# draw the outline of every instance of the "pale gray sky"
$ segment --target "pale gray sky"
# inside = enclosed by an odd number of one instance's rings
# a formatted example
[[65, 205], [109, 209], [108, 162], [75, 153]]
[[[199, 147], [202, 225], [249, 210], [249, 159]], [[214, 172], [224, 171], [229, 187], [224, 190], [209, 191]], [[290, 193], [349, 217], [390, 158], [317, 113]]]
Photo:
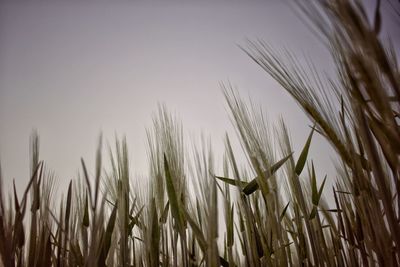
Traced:
[[[28, 143], [31, 130], [36, 127], [41, 137], [41, 156], [56, 173], [60, 180], [67, 180], [75, 176], [80, 166], [80, 157], [84, 157], [92, 168], [98, 134], [103, 131], [106, 140], [113, 142], [114, 134], [127, 136], [133, 173], [144, 174], [147, 170], [145, 127], [151, 127], [151, 118], [159, 102], [164, 103], [181, 118], [186, 132], [198, 134], [202, 132], [211, 136], [217, 156], [223, 153], [223, 136], [226, 131], [234, 135], [219, 84], [228, 81], [237, 87], [242, 96], [251, 98], [265, 108], [271, 120], [276, 121], [281, 114], [291, 130], [295, 147], [299, 151], [309, 132], [308, 121], [292, 99], [236, 46], [246, 44], [246, 38], [252, 39], [261, 38], [276, 46], [285, 46], [292, 50], [310, 55], [319, 66], [328, 66], [327, 53], [317, 40], [295, 15], [290, 7], [283, 1], [204, 2], [168, 3], [152, 2], [145, 4], [134, 1], [107, 2], [99, 1], [11, 1], [0, 3], [0, 158], [7, 187], [15, 177], [18, 186], [24, 185], [28, 181], [29, 165]], [[316, 138], [312, 146], [313, 155], [319, 166], [321, 176], [332, 170], [328, 148], [320, 138]]]

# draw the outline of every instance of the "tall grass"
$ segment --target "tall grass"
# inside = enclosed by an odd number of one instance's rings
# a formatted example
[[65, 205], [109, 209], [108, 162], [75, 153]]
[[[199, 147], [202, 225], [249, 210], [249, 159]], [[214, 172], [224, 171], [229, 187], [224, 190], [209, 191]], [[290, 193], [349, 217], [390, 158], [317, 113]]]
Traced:
[[[149, 186], [139, 188], [132, 185], [126, 140], [117, 140], [114, 148], [109, 148], [110, 168], [104, 169], [102, 137], [100, 138], [93, 172], [89, 171], [83, 158], [80, 176], [69, 183], [69, 187], [58, 204], [53, 203], [54, 176], [47, 168], [39, 153], [39, 137], [35, 132], [31, 139], [31, 178], [22, 196], [18, 196], [14, 185], [13, 191], [6, 196], [3, 185], [0, 190], [0, 262], [2, 266], [240, 266], [396, 266], [400, 265], [400, 200], [398, 196], [400, 189], [400, 131], [398, 123], [400, 96], [400, 74], [393, 47], [382, 42], [379, 36], [382, 22], [379, 0], [371, 23], [360, 1], [345, 0], [333, 1], [322, 0], [310, 2], [299, 2], [298, 6], [329, 50], [335, 62], [337, 76], [326, 79], [311, 65], [304, 66], [291, 52], [276, 50], [263, 41], [251, 42], [243, 50], [290, 94], [303, 109], [311, 121], [310, 134], [304, 137], [304, 146], [295, 158], [288, 129], [283, 121], [270, 126], [259, 107], [249, 106], [227, 85], [223, 85], [223, 92], [248, 163], [247, 168], [240, 168], [231, 144], [231, 136], [224, 137], [226, 149], [221, 168], [216, 168], [210, 143], [204, 139], [190, 151], [185, 144], [182, 125], [161, 105], [153, 122], [153, 128], [148, 129]], [[333, 189], [333, 202], [328, 204], [323, 195], [326, 178], [317, 177], [314, 165], [308, 154], [315, 134], [322, 135], [333, 147], [341, 161], [337, 169], [337, 179]]]

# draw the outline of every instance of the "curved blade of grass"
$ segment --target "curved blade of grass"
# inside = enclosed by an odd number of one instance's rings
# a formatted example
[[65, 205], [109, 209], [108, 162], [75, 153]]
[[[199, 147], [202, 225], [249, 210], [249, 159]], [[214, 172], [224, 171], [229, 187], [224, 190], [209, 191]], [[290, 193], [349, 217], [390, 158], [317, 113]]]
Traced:
[[216, 178], [228, 184], [236, 186], [243, 187], [243, 188], [247, 186], [248, 184], [248, 182], [237, 180], [229, 178], [218, 176], [213, 176]]
[[91, 206], [91, 207], [94, 211], [95, 209], [94, 203], [92, 199], [92, 194], [91, 185], [89, 179], [89, 177], [85, 163], [83, 158], [81, 158], [81, 163], [85, 180], [86, 182], [87, 189], [89, 194], [89, 199]]
[[102, 155], [101, 150], [102, 152], [102, 135], [101, 133], [99, 139], [98, 143], [98, 147], [96, 152], [96, 156], [95, 169], [96, 167], [95, 174], [95, 197], [94, 202], [95, 202], [94, 206], [96, 207], [97, 205], [99, 189], [101, 173]]
[[315, 170], [313, 162], [311, 164], [311, 187], [312, 199], [312, 203], [313, 205], [317, 205], [318, 203], [318, 190], [317, 186]]
[[[292, 153], [277, 162], [266, 171], [264, 173], [265, 176], [267, 176], [266, 179], [267, 179], [277, 171], [292, 155]], [[258, 176], [256, 177], [246, 185], [242, 191], [247, 195], [249, 195], [256, 191], [259, 187], [257, 180], [259, 178]]]
[[13, 180], [13, 185], [15, 208], [14, 230], [13, 242], [13, 246], [17, 245], [17, 246], [21, 248], [25, 243], [25, 236], [23, 226], [23, 222], [24, 212], [20, 210], [20, 207], [16, 191], [15, 182], [15, 180]]
[[117, 212], [117, 208], [118, 204], [117, 202], [113, 209], [108, 222], [106, 229], [105, 235], [104, 248], [105, 256], [107, 256], [111, 243], [111, 239], [112, 235], [115, 225], [116, 218]]
[[71, 211], [71, 205], [72, 189], [72, 180], [71, 180], [68, 187], [67, 196], [66, 206], [65, 217], [65, 225], [67, 225], [69, 224], [69, 220]]
[[28, 184], [25, 189], [21, 202], [20, 207], [21, 205], [22, 212], [20, 213], [24, 214], [25, 212], [26, 198], [29, 191], [32, 185], [39, 170], [40, 169], [43, 167], [43, 163], [41, 160], [37, 165], [35, 171], [34, 171]]
[[318, 192], [318, 202], [317, 202], [318, 204], [322, 195], [323, 189], [324, 188], [327, 176], [325, 176], [323, 181]]
[[162, 214], [160, 218], [160, 223], [165, 224], [167, 220], [169, 208], [169, 202], [168, 200], [165, 206]]
[[18, 197], [17, 191], [16, 193], [15, 179], [13, 179], [13, 185], [14, 201], [14, 207], [16, 212], [20, 212], [20, 207]]
[[85, 201], [84, 216], [83, 215], [82, 225], [85, 227], [89, 227], [89, 219], [88, 202], [88, 195], [86, 190]]
[[150, 265], [153, 266], [158, 266], [159, 264], [160, 244], [160, 229], [159, 222], [155, 200], [153, 197], [150, 205], [151, 219], [151, 226], [150, 247], [151, 247], [150, 254]]
[[312, 167], [312, 200], [313, 208], [309, 216], [310, 221], [313, 217], [314, 219], [317, 213], [317, 207], [321, 198], [324, 186], [325, 186], [325, 184], [327, 176], [326, 175], [319, 189], [317, 189], [315, 172], [314, 169], [313, 164]]
[[300, 155], [295, 167], [295, 173], [298, 175], [300, 175], [305, 165], [305, 164], [308, 154], [312, 138], [315, 128], [315, 126], [313, 126], [311, 131], [309, 135], [305, 145]]
[[280, 223], [283, 219], [289, 206], [290, 202], [291, 201], [289, 201], [284, 208], [279, 217], [279, 221]]
[[183, 209], [183, 213], [188, 222], [191, 227], [194, 234], [203, 253], [205, 253], [207, 248], [207, 242], [201, 229], [186, 211], [186, 210]]
[[232, 204], [230, 209], [229, 210], [229, 217], [227, 227], [227, 246], [229, 247], [233, 246], [234, 240], [234, 233], [233, 229], [234, 219], [234, 205]]
[[176, 222], [179, 231], [183, 231], [183, 222], [182, 215], [180, 209], [180, 207], [174, 186], [169, 168], [168, 162], [165, 153], [164, 156], [164, 166], [165, 170], [166, 184], [167, 193], [169, 200], [169, 204], [170, 202], [172, 216], [173, 216]]
[[[72, 179], [69, 184], [68, 189], [65, 212], [64, 219], [64, 228], [63, 247], [65, 248], [67, 247], [67, 243], [69, 240], [69, 224], [71, 211], [71, 207], [72, 187]], [[62, 257], [64, 260], [67, 256], [67, 251], [64, 249], [62, 252]]]
[[317, 213], [317, 208], [315, 205], [312, 209], [312, 210], [309, 216], [309, 220], [310, 220], [314, 219]]

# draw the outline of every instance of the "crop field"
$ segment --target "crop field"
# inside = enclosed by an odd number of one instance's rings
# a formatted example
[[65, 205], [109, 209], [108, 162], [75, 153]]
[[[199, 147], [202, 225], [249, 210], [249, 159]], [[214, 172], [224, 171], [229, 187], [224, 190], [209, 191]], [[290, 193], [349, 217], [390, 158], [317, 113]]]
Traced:
[[[168, 111], [165, 106], [160, 106], [152, 126], [147, 132], [148, 160], [148, 187], [138, 188], [132, 184], [126, 139], [116, 140], [113, 147], [105, 147], [100, 136], [94, 169], [89, 169], [82, 158], [79, 176], [71, 180], [63, 198], [54, 197], [55, 179], [40, 156], [38, 134], [33, 132], [30, 143], [31, 177], [23, 194], [18, 195], [15, 186], [9, 192], [0, 184], [0, 266], [279, 266], [400, 266], [400, 109], [400, 73], [395, 46], [381, 36], [382, 14], [379, 0], [372, 15], [368, 15], [361, 1], [353, 0], [298, 1], [296, 9], [331, 53], [336, 72], [334, 77], [325, 77], [318, 65], [300, 63], [297, 55], [287, 50], [274, 48], [264, 41], [250, 41], [240, 49], [288, 92], [309, 118], [310, 128], [300, 151], [294, 151], [288, 129], [283, 121], [273, 125], [267, 123], [262, 110], [245, 102], [229, 84], [221, 84], [222, 90], [243, 151], [234, 152], [231, 143], [233, 136], [226, 136], [222, 166], [217, 168], [211, 145], [206, 139], [189, 150], [183, 139], [183, 126]], [[339, 160], [332, 188], [324, 186], [328, 177], [318, 177], [309, 150], [316, 135], [320, 135], [334, 150]], [[238, 153], [246, 154], [249, 166], [242, 168], [237, 162]], [[332, 202], [323, 197], [328, 191], [332, 194]], [[393, 8], [400, 10], [399, 3], [393, 3]]]

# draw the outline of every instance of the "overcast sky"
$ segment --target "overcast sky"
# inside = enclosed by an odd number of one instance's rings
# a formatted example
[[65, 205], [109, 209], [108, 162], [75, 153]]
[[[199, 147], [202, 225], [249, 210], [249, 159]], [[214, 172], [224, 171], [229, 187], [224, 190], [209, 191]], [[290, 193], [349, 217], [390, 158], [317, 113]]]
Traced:
[[[224, 132], [234, 135], [219, 83], [231, 81], [243, 97], [250, 97], [264, 108], [272, 122], [283, 116], [291, 131], [297, 152], [302, 147], [309, 131], [309, 122], [295, 103], [277, 84], [239, 49], [238, 45], [246, 45], [246, 38], [253, 40], [260, 38], [275, 46], [284, 46], [291, 50], [309, 55], [317, 65], [329, 69], [328, 53], [301, 21], [294, 14], [286, 1], [204, 2], [168, 3], [152, 2], [145, 4], [134, 1], [115, 2], [87, 1], [33, 1], [27, 2], [8, 1], [0, 3], [0, 158], [7, 187], [15, 177], [19, 188], [27, 182], [29, 174], [29, 136], [33, 128], [37, 129], [40, 135], [41, 156], [55, 172], [58, 178], [65, 181], [75, 176], [80, 167], [80, 157], [84, 157], [92, 168], [98, 134], [103, 131], [106, 141], [113, 142], [115, 133], [119, 136], [126, 135], [130, 151], [132, 171], [135, 175], [147, 173], [147, 166], [145, 129], [151, 126], [151, 119], [159, 103], [163, 103], [180, 118], [188, 135], [198, 135], [202, 132], [210, 136], [217, 156], [222, 155]], [[316, 138], [312, 146], [312, 152], [322, 175], [333, 170], [327, 148], [321, 138]]]

